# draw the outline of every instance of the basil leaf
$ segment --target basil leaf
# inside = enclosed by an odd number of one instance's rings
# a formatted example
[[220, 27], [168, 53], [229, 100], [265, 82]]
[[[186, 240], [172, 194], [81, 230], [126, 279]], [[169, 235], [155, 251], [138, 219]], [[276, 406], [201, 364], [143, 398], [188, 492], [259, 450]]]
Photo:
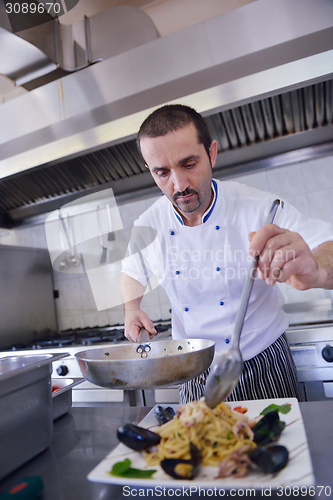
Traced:
[[285, 405], [280, 405], [279, 408], [279, 412], [283, 414], [287, 414], [291, 409], [291, 404], [283, 404]]
[[130, 467], [131, 463], [130, 459], [126, 458], [124, 461], [115, 463], [112, 468], [112, 474], [117, 476], [120, 475], [121, 475], [127, 471]]
[[157, 471], [155, 470], [142, 470], [133, 468], [129, 468], [122, 476], [122, 477], [129, 478], [141, 478], [146, 479], [144, 478], [149, 478]]
[[264, 415], [265, 415], [270, 412], [275, 411], [279, 412], [283, 414], [284, 414], [288, 413], [291, 409], [291, 405], [289, 404], [287, 404], [281, 405], [272, 404], [268, 406], [259, 414]]
[[131, 478], [150, 478], [157, 470], [142, 470], [130, 467], [131, 463], [130, 459], [126, 458], [124, 461], [115, 463], [112, 468], [112, 469], [109, 473], [114, 476], [118, 477]]

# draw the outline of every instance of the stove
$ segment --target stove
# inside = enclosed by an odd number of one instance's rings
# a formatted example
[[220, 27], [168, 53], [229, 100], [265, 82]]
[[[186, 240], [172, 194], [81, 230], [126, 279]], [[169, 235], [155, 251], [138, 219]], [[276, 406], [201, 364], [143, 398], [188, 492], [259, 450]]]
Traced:
[[[286, 334], [297, 369], [303, 401], [312, 401], [333, 399], [333, 321], [325, 321], [325, 322], [294, 325], [288, 328]], [[68, 353], [67, 357], [53, 363], [52, 379], [64, 378], [81, 379], [82, 375], [74, 354], [82, 350], [111, 346], [117, 343], [127, 343], [128, 341], [124, 336], [124, 325], [117, 325], [102, 328], [82, 329], [56, 334], [24, 344], [17, 344], [0, 351], [0, 357], [12, 355], [35, 354], [37, 350], [43, 350], [52, 353]], [[152, 406], [156, 403], [178, 403], [178, 388], [174, 387], [150, 391], [128, 391], [105, 389], [86, 381], [73, 388], [73, 405], [78, 406], [82, 404], [112, 404], [147, 405]], [[157, 331], [156, 340], [171, 338], [171, 320], [160, 321], [154, 324]]]
[[[118, 325], [115, 327], [110, 327], [91, 329], [86, 329], [72, 330], [65, 332], [52, 334], [46, 337], [30, 341], [24, 344], [16, 344], [2, 351], [21, 351], [47, 349], [62, 348], [86, 346], [90, 346], [98, 344], [112, 343], [126, 340], [124, 336], [124, 327]], [[162, 331], [164, 327], [160, 326]]]
[[291, 350], [297, 369], [303, 401], [313, 401], [333, 399], [333, 324], [330, 320], [326, 322], [295, 325], [289, 328], [286, 333]]
[[[4, 349], [0, 349], [0, 353], [7, 353], [12, 351], [25, 353], [31, 350], [33, 351], [42, 349], [46, 349], [50, 351], [66, 348], [72, 352], [77, 352], [81, 347], [90, 346], [99, 346], [112, 343], [125, 342], [129, 341], [124, 336], [124, 325], [111, 326], [70, 330], [59, 333], [49, 334], [48, 337], [31, 340], [23, 344], [15, 344]], [[160, 320], [154, 324], [159, 339], [164, 332], [168, 332], [172, 329], [170, 320]]]

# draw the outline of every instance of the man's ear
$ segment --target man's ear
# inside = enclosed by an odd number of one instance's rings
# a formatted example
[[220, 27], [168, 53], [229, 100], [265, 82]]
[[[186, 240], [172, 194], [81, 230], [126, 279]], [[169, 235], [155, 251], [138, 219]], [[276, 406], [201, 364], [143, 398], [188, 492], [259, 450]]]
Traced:
[[210, 157], [212, 169], [215, 165], [217, 154], [217, 141], [215, 140], [213, 140], [209, 148]]

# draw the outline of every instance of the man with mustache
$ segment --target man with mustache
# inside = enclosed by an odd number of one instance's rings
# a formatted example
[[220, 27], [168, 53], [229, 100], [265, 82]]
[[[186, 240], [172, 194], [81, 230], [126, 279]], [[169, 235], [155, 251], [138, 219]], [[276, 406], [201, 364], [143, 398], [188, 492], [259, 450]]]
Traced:
[[[333, 227], [324, 222], [304, 219], [299, 212], [287, 203], [277, 213], [274, 224], [264, 225], [264, 221], [275, 196], [234, 182], [216, 180], [211, 177], [217, 154], [217, 142], [212, 141], [205, 120], [194, 109], [181, 105], [168, 105], [154, 111], [143, 123], [138, 133], [137, 144], [147, 167], [164, 196], [151, 206], [136, 222], [137, 226], [151, 227], [157, 232], [163, 258], [163, 273], [159, 273], [158, 280], [169, 296], [172, 307], [172, 334], [174, 339], [199, 338], [214, 340], [216, 351], [222, 351], [228, 348], [249, 262], [249, 255], [259, 256], [258, 275], [253, 287], [243, 328], [240, 343], [244, 367], [239, 383], [228, 399], [238, 400], [284, 397], [300, 397], [296, 371], [285, 334], [289, 321], [282, 309], [283, 299], [281, 292], [273, 285], [277, 282], [285, 282], [300, 290], [312, 288], [333, 289]], [[125, 314], [125, 337], [135, 342], [142, 326], [152, 335], [156, 333], [153, 324], [146, 313], [140, 309], [141, 300], [147, 284], [147, 279], [158, 266], [152, 255], [146, 271], [129, 260], [124, 261], [121, 285]], [[203, 395], [207, 373], [179, 387], [181, 403], [198, 399]]]

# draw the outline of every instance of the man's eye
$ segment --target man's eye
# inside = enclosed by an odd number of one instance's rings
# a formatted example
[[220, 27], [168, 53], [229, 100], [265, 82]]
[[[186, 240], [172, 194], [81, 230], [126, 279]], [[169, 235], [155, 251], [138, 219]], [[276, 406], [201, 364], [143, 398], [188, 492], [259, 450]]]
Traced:
[[189, 169], [195, 166], [195, 163], [193, 163], [185, 165], [186, 166], [184, 167]]
[[167, 172], [165, 171], [157, 171], [156, 173], [158, 177], [165, 177], [167, 176]]

